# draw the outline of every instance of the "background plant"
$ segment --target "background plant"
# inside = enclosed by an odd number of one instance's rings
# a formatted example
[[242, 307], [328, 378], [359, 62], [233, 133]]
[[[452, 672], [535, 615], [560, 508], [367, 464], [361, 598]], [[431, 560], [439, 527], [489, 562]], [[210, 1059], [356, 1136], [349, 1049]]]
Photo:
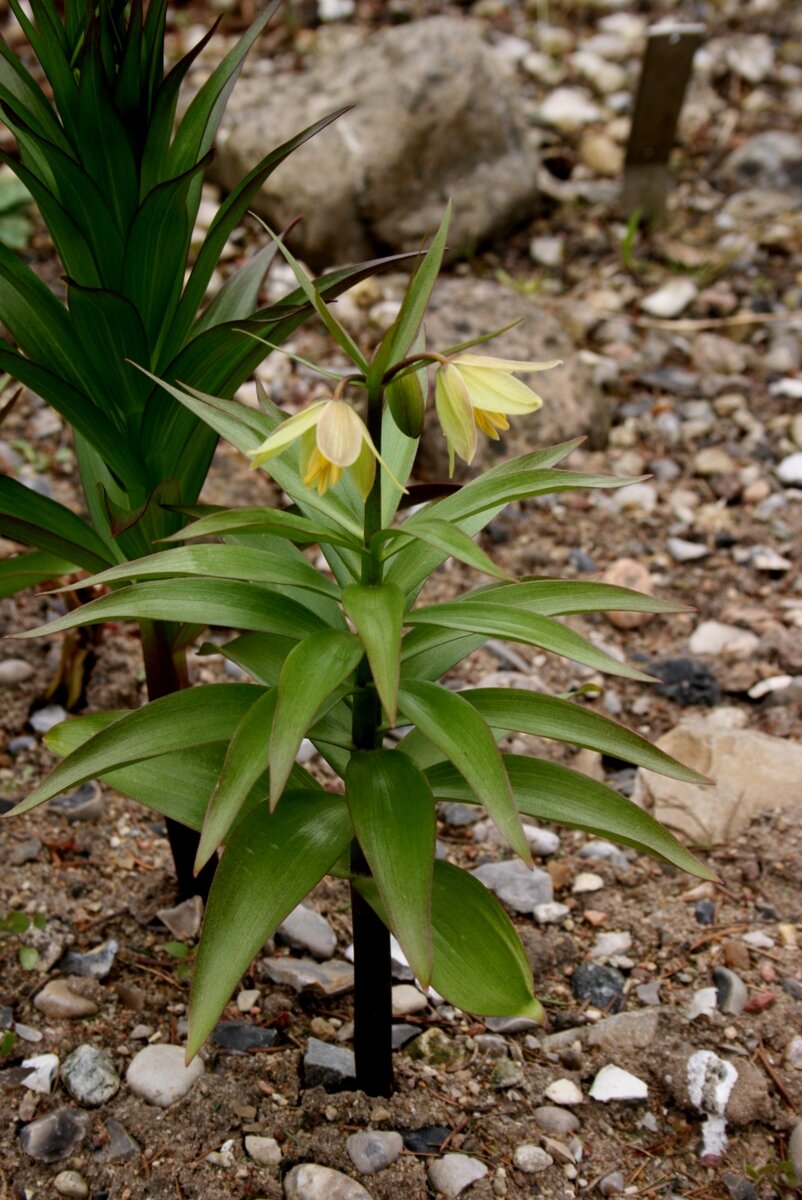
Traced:
[[[241, 977], [270, 934], [327, 872], [350, 880], [354, 928], [357, 1079], [367, 1092], [386, 1093], [392, 1088], [389, 931], [393, 929], [421, 985], [431, 984], [455, 1006], [478, 1014], [542, 1016], [525, 953], [501, 905], [472, 875], [434, 857], [437, 801], [448, 799], [484, 805], [511, 848], [530, 864], [522, 814], [602, 834], [702, 875], [708, 873], [682, 845], [642, 809], [604, 785], [544, 758], [500, 753], [498, 740], [516, 730], [590, 748], [683, 780], [701, 779], [633, 732], [567, 699], [516, 689], [479, 688], [458, 694], [436, 681], [490, 637], [529, 644], [618, 676], [649, 678], [598, 649], [555, 617], [611, 609], [671, 613], [680, 606], [611, 585], [549, 579], [510, 580], [472, 539], [506, 504], [562, 490], [619, 486], [632, 481], [556, 469], [575, 441], [497, 465], [463, 487], [431, 500], [400, 522], [399, 505], [416, 456], [426, 369], [436, 364], [438, 412], [451, 450], [472, 458], [477, 427], [493, 434], [510, 412], [537, 408], [539, 399], [512, 376], [515, 364], [466, 356], [464, 346], [433, 353], [422, 346], [420, 329], [445, 246], [447, 218], [409, 285], [399, 316], [368, 361], [287, 252], [302, 289], [354, 366], [350, 375], [337, 379], [332, 398], [286, 421], [263, 392], [261, 413], [193, 389], [164, 385], [177, 400], [269, 470], [293, 502], [292, 509], [193, 510], [197, 521], [172, 535], [172, 542], [221, 535], [224, 543], [180, 546], [94, 575], [90, 584], [136, 581], [47, 626], [48, 633], [109, 619], [147, 619], [171, 606], [177, 620], [243, 629], [222, 652], [249, 672], [253, 683], [208, 685], [157, 700], [133, 714], [99, 714], [67, 722], [49, 740], [65, 758], [16, 812], [23, 812], [90, 776], [103, 776], [114, 786], [201, 831], [197, 867], [225, 843], [206, 911], [193, 977], [188, 1054], [197, 1053]], [[456, 600], [435, 605], [417, 602], [426, 579], [451, 555], [493, 579]], [[294, 758], [306, 735], [344, 783], [344, 795], [327, 792]], [[318, 543], [330, 572], [314, 569], [298, 547]], [[414, 727], [397, 745], [388, 746], [385, 735], [402, 725]], [[166, 771], [178, 784], [166, 799], [161, 784]]]
[[[0, 103], [4, 119], [17, 140], [18, 158], [0, 153], [37, 204], [64, 269], [65, 295], [54, 293], [0, 237], [0, 317], [15, 344], [0, 343], [0, 370], [48, 401], [72, 428], [89, 521], [8, 477], [0, 478], [0, 534], [32, 548], [30, 552], [0, 563], [0, 596], [77, 569], [93, 572], [151, 553], [186, 521], [174, 505], [194, 503], [207, 474], [218, 434], [131, 364], [136, 361], [158, 376], [230, 397], [265, 355], [265, 347], [242, 331], [258, 332], [273, 345], [282, 343], [312, 309], [301, 289], [275, 305], [258, 309], [258, 296], [275, 247], [266, 245], [228, 279], [208, 305], [204, 299], [222, 249], [266, 177], [293, 149], [335, 118], [333, 113], [266, 155], [223, 202], [194, 258], [190, 246], [213, 139], [243, 61], [276, 8], [270, 5], [217, 66], [175, 125], [178, 98], [185, 77], [213, 31], [164, 74], [165, 0], [124, 4], [114, 0], [31, 0], [30, 7], [9, 0], [38, 66], [38, 80], [6, 43], [0, 43]], [[140, 620], [148, 693], [153, 699], [186, 685], [185, 647], [197, 631], [164, 613]], [[181, 891], [207, 890], [211, 872], [193, 881], [194, 840], [168, 821]], [[319, 280], [320, 289], [333, 294], [360, 274], [343, 270]]]

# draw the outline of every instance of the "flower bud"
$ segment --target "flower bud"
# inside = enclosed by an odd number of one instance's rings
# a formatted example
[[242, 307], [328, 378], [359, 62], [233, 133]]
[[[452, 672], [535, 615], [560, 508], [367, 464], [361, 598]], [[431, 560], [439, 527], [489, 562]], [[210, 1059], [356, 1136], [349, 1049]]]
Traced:
[[402, 433], [411, 438], [420, 438], [423, 429], [425, 402], [423, 391], [417, 371], [413, 371], [390, 380], [386, 388], [386, 397], [394, 422]]

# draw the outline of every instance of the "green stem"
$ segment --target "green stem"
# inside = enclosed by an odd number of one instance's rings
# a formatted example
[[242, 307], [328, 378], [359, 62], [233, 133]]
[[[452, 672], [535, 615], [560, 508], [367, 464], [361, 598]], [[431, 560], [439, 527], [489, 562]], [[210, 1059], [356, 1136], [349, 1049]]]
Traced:
[[[352, 885], [351, 898], [354, 944], [355, 988], [355, 1053], [357, 1086], [368, 1094], [389, 1096], [393, 1089], [392, 1046], [391, 971], [390, 936], [386, 926]], [[363, 658], [357, 670], [357, 684], [352, 713], [352, 739], [356, 749], [374, 749], [380, 745], [381, 706], [376, 692], [367, 658]], [[380, 549], [373, 536], [381, 527], [381, 471], [377, 468], [374, 482], [365, 504], [364, 527], [365, 552], [362, 571], [362, 583], [367, 586], [380, 584], [382, 576]], [[366, 425], [374, 444], [381, 453], [383, 391], [378, 389], [369, 391]], [[370, 871], [359, 843], [355, 838], [351, 847], [351, 868], [356, 875], [368, 876]]]

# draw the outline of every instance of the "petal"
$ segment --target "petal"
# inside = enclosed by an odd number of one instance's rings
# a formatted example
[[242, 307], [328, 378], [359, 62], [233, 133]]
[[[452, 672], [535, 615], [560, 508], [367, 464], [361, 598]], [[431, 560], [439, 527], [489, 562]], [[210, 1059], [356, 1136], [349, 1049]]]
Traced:
[[349, 467], [354, 463], [359, 455], [364, 437], [368, 436], [366, 427], [350, 404], [341, 400], [330, 400], [317, 424], [317, 446], [322, 455], [331, 462], [340, 467]]
[[455, 365], [472, 367], [485, 368], [506, 372], [527, 372], [542, 371], [552, 369], [562, 364], [562, 360], [538, 361], [522, 361], [502, 359], [490, 356], [474, 355], [468, 353], [457, 355], [452, 361]]
[[329, 487], [335, 485], [339, 480], [342, 474], [342, 468], [331, 462], [316, 448], [312, 452], [304, 478], [304, 483], [309, 486], [315, 486], [320, 495], [325, 494]]
[[497, 413], [524, 414], [534, 412], [542, 406], [542, 399], [521, 381], [504, 372], [475, 367], [455, 366], [454, 370], [458, 371], [465, 386], [470, 404], [476, 408], [486, 409]]
[[359, 455], [350, 468], [351, 476], [363, 501], [366, 500], [372, 488], [375, 479], [376, 461], [372, 446], [367, 440], [363, 442]]
[[493, 440], [499, 440], [501, 431], [505, 431], [510, 427], [509, 422], [503, 414], [491, 412], [480, 408], [475, 408], [474, 413], [477, 428]]
[[460, 371], [454, 365], [448, 364], [437, 368], [435, 380], [435, 400], [437, 415], [448, 444], [450, 457], [455, 452], [468, 463], [472, 461], [476, 451], [477, 437], [468, 391]]
[[315, 426], [321, 418], [321, 412], [331, 401], [323, 400], [317, 402], [281, 423], [259, 447], [246, 453], [252, 460], [252, 466], [256, 467], [280, 453], [307, 430]]

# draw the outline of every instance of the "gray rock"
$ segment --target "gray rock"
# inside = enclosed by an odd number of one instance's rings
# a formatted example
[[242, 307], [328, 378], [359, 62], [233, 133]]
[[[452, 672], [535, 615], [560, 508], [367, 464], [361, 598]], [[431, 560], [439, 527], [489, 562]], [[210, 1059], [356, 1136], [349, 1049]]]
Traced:
[[275, 1138], [250, 1134], [245, 1136], [244, 1143], [246, 1153], [259, 1165], [271, 1167], [277, 1167], [280, 1163], [283, 1156], [280, 1145]]
[[112, 1162], [121, 1161], [138, 1156], [142, 1149], [139, 1144], [120, 1123], [113, 1119], [108, 1119], [105, 1123], [107, 1141], [101, 1150], [97, 1152], [96, 1159], [100, 1162]]
[[413, 1060], [425, 1062], [431, 1066], [444, 1066], [452, 1064], [464, 1057], [463, 1047], [452, 1039], [440, 1029], [435, 1026], [427, 1029], [406, 1047], [405, 1051]]
[[295, 948], [306, 951], [321, 960], [330, 960], [336, 951], [336, 935], [325, 918], [307, 905], [302, 904], [297, 906], [276, 931], [276, 938]]
[[185, 1096], [206, 1071], [202, 1060], [196, 1056], [189, 1065], [185, 1065], [185, 1053], [183, 1047], [166, 1043], [156, 1043], [145, 1047], [133, 1057], [126, 1074], [126, 1082], [133, 1093], [147, 1102], [165, 1108]]
[[655, 1006], [660, 1004], [660, 983], [659, 979], [655, 979], [643, 984], [637, 985], [635, 989], [635, 993], [638, 999], [642, 1004], [650, 1006]]
[[449, 1153], [430, 1164], [428, 1171], [429, 1180], [436, 1191], [440, 1192], [449, 1200], [458, 1196], [472, 1184], [488, 1174], [487, 1165], [465, 1154]]
[[437, 17], [379, 31], [350, 48], [318, 55], [306, 71], [254, 76], [239, 83], [229, 104], [218, 141], [214, 174], [228, 191], [263, 156], [265, 127], [276, 144], [344, 104], [355, 107], [291, 156], [253, 199], [253, 208], [276, 228], [284, 228], [299, 211], [305, 216], [291, 239], [301, 256], [316, 267], [369, 258], [379, 249], [414, 250], [439, 226], [446, 197], [452, 196], [455, 208], [448, 241], [454, 249], [470, 249], [532, 213], [537, 197], [537, 161], [525, 136], [525, 119], [510, 65], [484, 41], [482, 26], [466, 18]]
[[53, 1185], [55, 1190], [59, 1195], [77, 1200], [82, 1200], [89, 1195], [89, 1187], [86, 1181], [76, 1170], [66, 1170], [61, 1172], [54, 1178]]
[[536, 1123], [546, 1133], [563, 1136], [577, 1132], [581, 1124], [579, 1118], [569, 1109], [552, 1105], [543, 1105], [534, 1109], [533, 1116]]
[[393, 985], [391, 996], [392, 1006], [392, 1017], [399, 1018], [420, 1012], [428, 1006], [428, 998], [413, 985], [408, 984]]
[[97, 1003], [88, 995], [82, 994], [81, 984], [77, 979], [67, 978], [51, 980], [45, 986], [34, 998], [34, 1007], [52, 1019], [75, 1019], [95, 1015], [99, 1011]]
[[99, 980], [103, 980], [109, 975], [115, 960], [119, 947], [116, 940], [111, 939], [106, 942], [85, 953], [81, 953], [71, 950], [66, 953], [58, 964], [59, 969], [73, 976], [89, 977]]
[[572, 975], [571, 986], [573, 994], [578, 1000], [587, 1002], [598, 1008], [607, 1009], [615, 1013], [621, 1008], [625, 982], [624, 977], [615, 968], [589, 961], [579, 964]]
[[70, 1095], [80, 1104], [87, 1107], [95, 1107], [106, 1102], [116, 1094], [120, 1086], [120, 1081], [111, 1059], [106, 1052], [88, 1044], [81, 1044], [65, 1059], [61, 1069], [62, 1082]]
[[28, 723], [36, 733], [44, 734], [67, 718], [67, 713], [61, 705], [50, 705], [37, 710], [30, 715]]
[[797, 1183], [802, 1185], [802, 1121], [798, 1121], [794, 1127], [788, 1141], [788, 1153], [789, 1159], [793, 1167]]
[[497, 1060], [491, 1072], [490, 1083], [493, 1088], [500, 1090], [522, 1086], [524, 1079], [523, 1068], [521, 1063], [513, 1059], [505, 1057]]
[[29, 735], [21, 735], [10, 739], [7, 745], [7, 750], [12, 757], [16, 757], [25, 752], [34, 748], [37, 744], [35, 738]]
[[410, 1042], [413, 1038], [417, 1037], [420, 1032], [419, 1026], [401, 1022], [393, 1024], [391, 1037], [393, 1050], [399, 1050]]
[[86, 1115], [69, 1108], [60, 1108], [25, 1126], [20, 1131], [20, 1143], [23, 1150], [28, 1156], [38, 1161], [49, 1163], [60, 1161], [70, 1156], [82, 1142], [86, 1134]]
[[743, 187], [789, 188], [802, 186], [802, 139], [799, 135], [783, 131], [767, 131], [749, 138], [727, 157], [721, 169], [722, 175], [727, 179]]
[[262, 963], [262, 968], [266, 976], [274, 982], [289, 985], [299, 992], [309, 989], [318, 991], [327, 996], [337, 996], [353, 989], [354, 969], [351, 964], [340, 960], [332, 960], [321, 964], [309, 959], [281, 958], [266, 958]]
[[403, 1149], [403, 1140], [400, 1134], [394, 1131], [366, 1131], [353, 1134], [346, 1140], [346, 1150], [354, 1165], [361, 1174], [373, 1174], [386, 1168], [398, 1159]]
[[224, 1050], [234, 1053], [244, 1053], [250, 1050], [272, 1046], [276, 1042], [277, 1034], [275, 1029], [265, 1028], [254, 1025], [246, 1021], [232, 1020], [218, 1023], [214, 1028], [212, 1038], [215, 1044]]
[[539, 1146], [529, 1143], [525, 1143], [516, 1147], [513, 1156], [514, 1165], [520, 1170], [527, 1174], [540, 1174], [553, 1164], [554, 1160], [548, 1152]]
[[[103, 803], [99, 784], [95, 781], [87, 781], [75, 791], [71, 793], [60, 794], [52, 799], [47, 807], [66, 817], [71, 822], [93, 821], [100, 818], [103, 814]], [[60, 723], [54, 720], [53, 724]]]
[[203, 899], [198, 895], [190, 897], [176, 906], [157, 910], [156, 915], [177, 940], [189, 940], [196, 937], [200, 929], [203, 913]]
[[520, 859], [484, 864], [470, 872], [499, 897], [501, 901], [517, 912], [532, 914], [537, 905], [551, 903], [553, 899], [553, 885], [549, 874], [537, 868], [529, 869]]
[[652, 1045], [657, 1035], [659, 1015], [653, 1008], [640, 1011], [621, 1013], [606, 1017], [590, 1027], [587, 1038], [589, 1046], [599, 1046], [612, 1055], [623, 1054], [633, 1050], [642, 1050]]
[[748, 996], [746, 985], [735, 972], [725, 967], [718, 966], [713, 969], [713, 978], [716, 989], [718, 1007], [721, 1012], [730, 1015], [739, 1015], [743, 1012]]
[[625, 1185], [625, 1179], [622, 1171], [613, 1171], [603, 1177], [599, 1182], [599, 1190], [602, 1195], [606, 1197], [620, 1194], [624, 1191]]
[[587, 843], [579, 849], [578, 854], [579, 859], [597, 859], [609, 862], [618, 867], [625, 869], [629, 867], [630, 862], [622, 848], [610, 842], [602, 840], [594, 840]]
[[34, 667], [24, 659], [8, 658], [0, 661], [0, 687], [13, 686], [25, 681], [34, 674]]
[[19, 866], [35, 860], [38, 856], [42, 848], [42, 843], [37, 837], [31, 837], [12, 844], [6, 854], [5, 859], [6, 864], [10, 866]]
[[538, 1027], [537, 1023], [530, 1018], [522, 1017], [486, 1017], [484, 1022], [488, 1029], [498, 1034], [510, 1034], [528, 1032]]
[[303, 1060], [303, 1070], [305, 1087], [323, 1086], [327, 1091], [345, 1090], [354, 1086], [356, 1073], [354, 1053], [346, 1048], [329, 1044], [313, 1037], [309, 1037]]
[[463, 827], [475, 824], [482, 819], [483, 811], [482, 807], [457, 802], [443, 801], [438, 806], [438, 812], [442, 820], [453, 827]]
[[371, 1200], [370, 1194], [361, 1184], [340, 1172], [330, 1168], [313, 1163], [304, 1163], [292, 1168], [285, 1177], [283, 1183], [285, 1200]]

